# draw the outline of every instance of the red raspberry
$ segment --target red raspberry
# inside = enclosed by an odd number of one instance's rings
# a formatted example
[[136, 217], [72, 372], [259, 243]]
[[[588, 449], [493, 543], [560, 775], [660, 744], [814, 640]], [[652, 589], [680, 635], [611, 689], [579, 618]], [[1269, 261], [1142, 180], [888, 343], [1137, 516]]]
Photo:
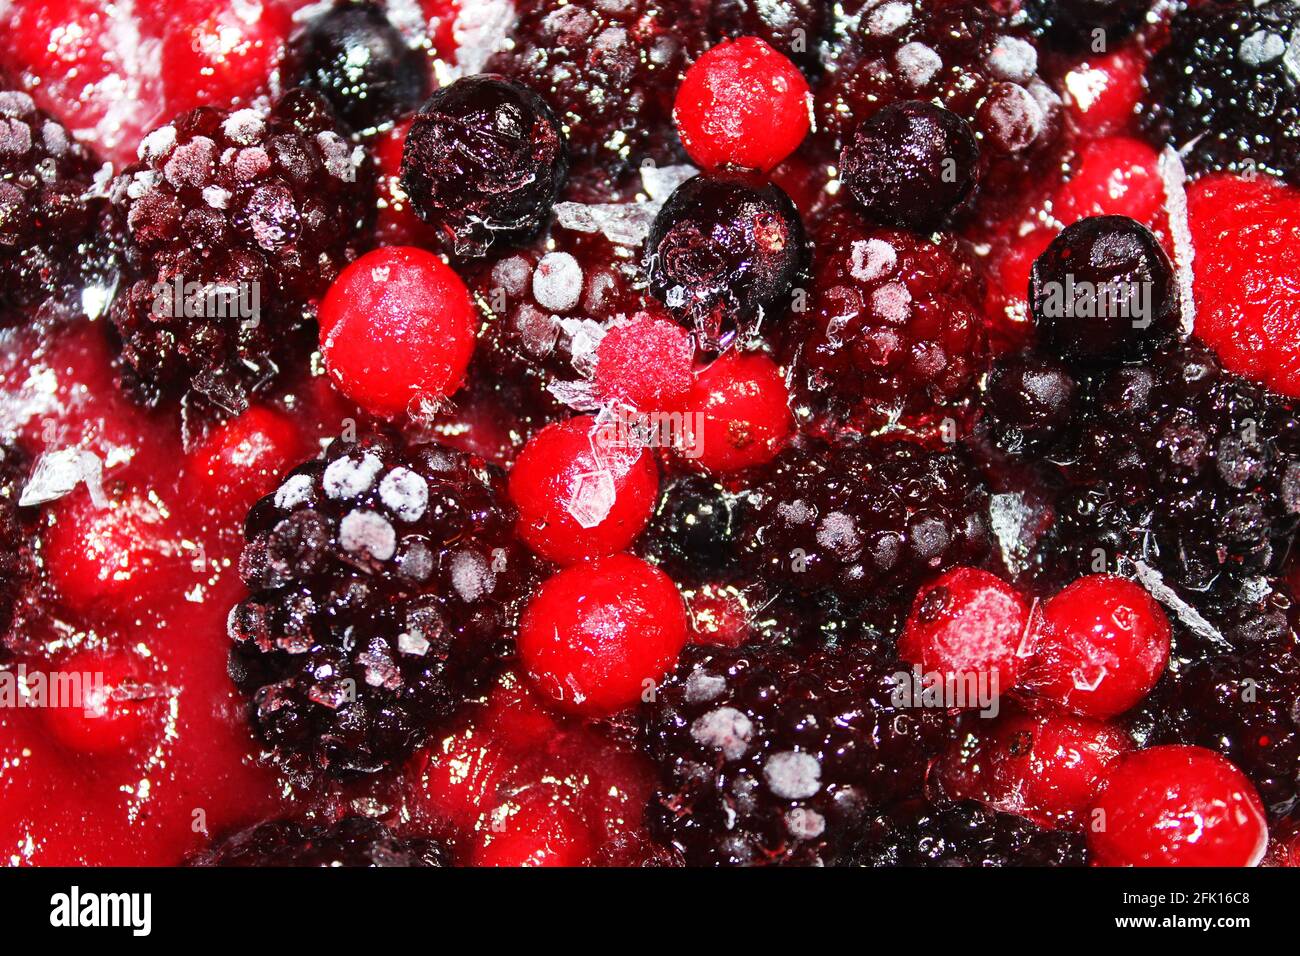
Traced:
[[695, 164], [709, 171], [725, 165], [767, 172], [796, 150], [811, 128], [812, 95], [802, 73], [790, 60], [761, 39], [747, 36], [715, 45], [688, 69], [675, 97], [674, 118], [684, 146]]
[[643, 312], [610, 325], [597, 347], [594, 378], [596, 394], [603, 401], [626, 404], [643, 411], [679, 410], [692, 386], [694, 346], [688, 331], [670, 319]]
[[246, 105], [255, 94], [266, 87], [273, 71], [277, 69], [282, 61], [291, 24], [286, 11], [266, 0], [230, 4], [224, 0], [187, 0], [166, 24], [161, 47], [161, 74], [165, 79], [165, 100], [169, 113], [176, 114], [201, 106]]
[[1188, 214], [1195, 256], [1196, 335], [1216, 350], [1225, 367], [1292, 397], [1300, 396], [1300, 314], [1294, 307], [1294, 290], [1300, 286], [1300, 259], [1278, 254], [1279, 250], [1300, 246], [1300, 192], [1263, 178], [1255, 180], [1220, 174], [1200, 180], [1188, 192]]
[[1142, 587], [1116, 575], [1099, 574], [1079, 578], [1048, 601], [1030, 627], [1032, 656], [1024, 670], [1023, 687], [1086, 717], [1106, 718], [1124, 712], [1142, 700], [1158, 680], [1169, 659], [1171, 630], [1164, 610]]
[[1127, 755], [1113, 771], [1090, 811], [1088, 839], [1094, 863], [1109, 866], [1254, 866], [1263, 858], [1269, 837], [1262, 804], [1252, 784], [1233, 764], [1215, 752], [1199, 747], [1171, 745], [1151, 748]]
[[645, 450], [622, 443], [590, 416], [581, 416], [549, 425], [531, 439], [520, 454], [509, 475], [509, 495], [519, 511], [518, 533], [535, 553], [561, 564], [618, 552], [631, 543], [647, 524], [658, 493], [658, 471], [653, 459]]
[[259, 498], [275, 489], [278, 477], [301, 458], [303, 450], [295, 425], [282, 414], [261, 406], [252, 406], [240, 416], [215, 428], [188, 456], [188, 469], [202, 493], [237, 508], [248, 508]]
[[732, 352], [724, 355], [699, 373], [688, 398], [681, 452], [706, 469], [716, 472], [729, 472], [772, 461], [794, 429], [786, 384], [777, 365], [764, 354]]
[[42, 711], [46, 730], [63, 746], [80, 754], [105, 755], [130, 750], [142, 744], [151, 736], [162, 735], [166, 692], [149, 678], [142, 662], [117, 653], [101, 652], [81, 652], [60, 664], [57, 671], [63, 675], [78, 675], [81, 683], [81, 700], [63, 701]]
[[1023, 597], [1007, 583], [985, 571], [969, 567], [956, 567], [919, 590], [899, 644], [899, 655], [907, 661], [921, 665], [925, 672], [938, 672], [947, 675], [998, 675], [995, 690], [1007, 690], [1015, 684], [1022, 663], [1017, 653], [1023, 638], [1030, 611]]
[[1135, 114], [1143, 93], [1143, 77], [1146, 61], [1142, 51], [1131, 43], [1104, 54], [1083, 60], [1067, 73], [1063, 80], [1066, 110], [1081, 130], [1106, 134], [1117, 132], [1129, 124]]
[[460, 388], [473, 351], [480, 317], [460, 277], [436, 255], [414, 247], [397, 246], [374, 250], [353, 263], [334, 281], [320, 307], [320, 346], [329, 375], [340, 391], [374, 414], [393, 417], [407, 410], [413, 401], [436, 403]]
[[1150, 145], [1130, 137], [1114, 136], [1091, 141], [1080, 150], [1073, 176], [1058, 188], [1053, 199], [1052, 213], [1065, 227], [1087, 216], [1125, 215], [1158, 230], [1166, 227], [1164, 185], [1158, 169], [1158, 154]]
[[635, 703], [673, 668], [686, 641], [687, 624], [683, 600], [667, 575], [631, 555], [620, 554], [597, 559], [562, 571], [543, 584], [523, 615], [517, 641], [523, 666], [543, 693], [564, 709], [592, 716], [608, 715]]

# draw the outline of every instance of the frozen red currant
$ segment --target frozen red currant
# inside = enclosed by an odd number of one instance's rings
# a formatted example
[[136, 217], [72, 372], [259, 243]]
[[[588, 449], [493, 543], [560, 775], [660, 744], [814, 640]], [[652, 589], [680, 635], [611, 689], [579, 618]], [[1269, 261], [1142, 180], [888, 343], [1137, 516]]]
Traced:
[[245, 508], [275, 488], [278, 478], [299, 459], [303, 449], [293, 422], [281, 413], [262, 406], [252, 406], [241, 415], [215, 428], [190, 454], [187, 464], [189, 472], [201, 489], [219, 499]]
[[681, 454], [704, 468], [718, 472], [729, 472], [768, 462], [775, 458], [794, 427], [785, 381], [774, 361], [760, 353], [742, 353], [733, 351], [726, 354], [700, 372], [686, 401], [687, 413], [683, 421], [684, 435], [680, 450]]

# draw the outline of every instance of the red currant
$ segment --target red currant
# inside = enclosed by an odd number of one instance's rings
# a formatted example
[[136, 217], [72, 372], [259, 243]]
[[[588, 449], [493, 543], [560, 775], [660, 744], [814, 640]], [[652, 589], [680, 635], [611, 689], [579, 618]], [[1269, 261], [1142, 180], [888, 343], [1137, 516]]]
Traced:
[[775, 458], [794, 426], [786, 383], [775, 363], [764, 354], [728, 352], [699, 373], [687, 401], [687, 413], [683, 430], [682, 453], [710, 471], [729, 472], [768, 462]]

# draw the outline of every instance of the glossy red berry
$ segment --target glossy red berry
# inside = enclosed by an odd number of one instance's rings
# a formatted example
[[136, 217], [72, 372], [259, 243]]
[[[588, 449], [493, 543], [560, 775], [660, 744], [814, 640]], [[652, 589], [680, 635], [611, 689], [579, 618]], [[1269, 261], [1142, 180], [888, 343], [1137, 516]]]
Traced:
[[602, 401], [631, 406], [645, 412], [679, 410], [692, 385], [694, 345], [688, 332], [677, 323], [667, 318], [642, 312], [609, 327], [597, 348], [594, 380], [596, 393]]
[[473, 853], [471, 863], [477, 867], [572, 867], [582, 865], [596, 848], [593, 835], [580, 811], [565, 801], [562, 788], [543, 786], [528, 787], [493, 810], [489, 823], [478, 831], [479, 843]]
[[1027, 602], [1013, 587], [992, 574], [975, 568], [957, 567], [945, 573], [918, 592], [899, 644], [899, 654], [904, 660], [921, 665], [924, 671], [955, 675], [978, 674], [985, 677], [996, 671], [998, 691], [1009, 690], [1017, 680], [1022, 662], [1017, 653], [1022, 644], [1030, 612]]
[[1150, 748], [1125, 756], [1112, 773], [1089, 813], [1088, 840], [1094, 863], [1107, 866], [1254, 866], [1263, 858], [1268, 842], [1267, 821], [1255, 786], [1229, 761], [1216, 752], [1198, 747], [1171, 745]]
[[687, 623], [683, 601], [672, 581], [662, 572], [632, 556], [621, 553], [568, 568], [545, 582], [526, 610], [518, 633], [518, 650], [525, 669], [541, 691], [563, 709], [594, 716], [607, 715], [636, 703], [673, 668], [687, 637]]
[[1095, 139], [1082, 147], [1075, 162], [1073, 176], [1057, 189], [1053, 198], [1052, 213], [1065, 227], [1087, 217], [1115, 215], [1127, 216], [1154, 229], [1164, 226], [1165, 186], [1159, 171], [1159, 153], [1147, 143], [1124, 135]]
[[1022, 686], [1040, 696], [1086, 716], [1105, 718], [1127, 711], [1145, 697], [1166, 667], [1170, 651], [1170, 625], [1162, 607], [1140, 586], [1116, 575], [1091, 575], [1075, 581], [1045, 603], [1030, 630], [1031, 657], [1024, 671]]
[[177, 114], [201, 106], [223, 107], [246, 103], [269, 82], [271, 74], [282, 62], [292, 22], [284, 10], [268, 0], [256, 0], [232, 4], [219, 0], [189, 0], [165, 28], [161, 48], [161, 62], [168, 113]]
[[658, 470], [650, 453], [621, 439], [615, 426], [601, 426], [592, 416], [581, 416], [549, 425], [529, 440], [516, 461], [509, 476], [509, 495], [519, 511], [518, 533], [535, 553], [561, 564], [620, 551], [630, 544], [648, 523], [658, 492]]
[[190, 453], [187, 465], [189, 473], [204, 493], [220, 501], [246, 508], [276, 488], [279, 477], [302, 457], [302, 444], [295, 425], [281, 413], [259, 406], [253, 406], [239, 416], [217, 427]]
[[777, 365], [764, 354], [733, 352], [722, 356], [698, 374], [686, 403], [682, 454], [710, 471], [729, 472], [772, 461], [794, 428], [786, 383]]
[[81, 652], [64, 662], [46, 677], [59, 677], [67, 699], [52, 699], [42, 712], [46, 729], [66, 749], [81, 754], [105, 755], [130, 750], [161, 731], [166, 693], [164, 688], [144, 677], [141, 667], [121, 655], [104, 652]]
[[682, 142], [693, 161], [705, 171], [727, 166], [764, 171], [774, 168], [798, 147], [811, 128], [812, 95], [800, 70], [787, 58], [761, 39], [748, 36], [720, 43], [704, 54], [687, 71], [675, 99], [674, 116]]
[[396, 416], [407, 410], [413, 401], [435, 403], [454, 392], [461, 385], [473, 351], [480, 317], [461, 278], [436, 255], [414, 247], [398, 246], [378, 249], [356, 260], [335, 279], [319, 309], [320, 345], [331, 380], [339, 390], [368, 411], [381, 416]]

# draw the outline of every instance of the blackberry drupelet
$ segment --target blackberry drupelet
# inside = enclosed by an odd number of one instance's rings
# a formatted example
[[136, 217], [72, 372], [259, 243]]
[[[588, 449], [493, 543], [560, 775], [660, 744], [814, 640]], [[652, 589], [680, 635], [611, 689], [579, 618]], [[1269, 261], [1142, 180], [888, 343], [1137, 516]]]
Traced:
[[[366, 219], [370, 188], [364, 151], [345, 142], [326, 102], [310, 90], [296, 89], [285, 95], [266, 116], [253, 110], [224, 111], [203, 107], [185, 114], [147, 136], [140, 146], [140, 159], [114, 182], [113, 199], [130, 232], [128, 258], [136, 276], [114, 305], [111, 317], [121, 339], [122, 357], [139, 384], [142, 397], [153, 404], [191, 388], [231, 412], [246, 407], [248, 393], [269, 383], [287, 362], [307, 356], [313, 337], [309, 328], [319, 297], [355, 253]], [[176, 284], [195, 284], [179, 303], [170, 293]]]
[[568, 162], [564, 136], [554, 112], [540, 96], [523, 86], [499, 77], [482, 75], [463, 78], [433, 94], [415, 116], [403, 147], [401, 183], [419, 217], [439, 228], [448, 248], [460, 257], [483, 256], [495, 242], [514, 243], [529, 239], [545, 224], [565, 179]]
[[370, 431], [353, 441], [335, 440], [323, 459], [305, 463], [249, 512], [241, 574], [251, 593], [230, 614], [231, 672], [238, 686], [253, 697], [249, 714], [262, 742], [286, 755], [302, 755], [332, 772], [372, 771], [407, 754], [419, 740], [428, 721], [446, 715], [473, 690], [505, 649], [521, 603], [535, 582], [532, 559], [513, 537], [514, 512], [506, 503], [502, 474], [480, 460], [434, 444], [408, 443], [388, 432]]
[[215, 843], [188, 861], [190, 866], [209, 867], [406, 867], [447, 865], [447, 854], [439, 844], [428, 840], [407, 841], [397, 838], [382, 822], [364, 817], [346, 817], [330, 824], [290, 821], [269, 821], [234, 833]]
[[828, 31], [832, 16], [831, 5], [824, 0], [714, 0], [710, 14], [709, 29], [712, 46], [722, 40], [747, 36], [758, 37], [801, 67], [807, 73], [819, 72], [821, 43]]
[[683, 155], [673, 129], [672, 112], [675, 93], [687, 66], [708, 46], [707, 5], [703, 0], [632, 0], [615, 4], [594, 0], [576, 0], [559, 7], [546, 0], [521, 0], [509, 47], [488, 60], [487, 69], [534, 88], [553, 108], [565, 130], [574, 159], [574, 182], [581, 198], [607, 198], [621, 186], [624, 175], [648, 159], [664, 166], [681, 160]]
[[933, 451], [906, 441], [873, 440], [854, 445], [813, 443], [786, 450], [763, 480], [751, 487], [757, 503], [740, 527], [745, 561], [755, 574], [774, 587], [804, 594], [825, 593], [850, 602], [889, 595], [910, 603], [912, 587], [955, 564], [978, 566], [990, 554], [991, 538], [987, 520], [988, 492], [960, 450]]
[[916, 796], [924, 782], [926, 767], [947, 733], [945, 713], [934, 709], [898, 710], [890, 702], [899, 665], [848, 650], [726, 649], [693, 647], [686, 650], [675, 674], [658, 690], [645, 721], [645, 743], [660, 772], [660, 789], [650, 808], [651, 824], [660, 838], [682, 852], [688, 865], [834, 864], [841, 861], [861, 826], [883, 807]]
[[972, 801], [946, 805], [926, 807], [913, 816], [878, 820], [869, 836], [853, 857], [853, 863], [874, 867], [938, 867], [1085, 866], [1087, 857], [1083, 834], [1042, 828], [1021, 817], [995, 811]]
[[321, 92], [346, 124], [357, 133], [369, 133], [416, 107], [427, 92], [430, 69], [421, 51], [410, 48], [382, 8], [366, 0], [338, 0], [333, 7], [308, 22], [289, 54], [303, 85]]
[[1300, 3], [1290, 0], [1246, 4], [1219, 0], [1183, 6], [1172, 20], [1169, 42], [1150, 63], [1147, 72], [1149, 95], [1143, 122], [1154, 137], [1179, 149], [1190, 147], [1184, 160], [1193, 172], [1221, 169], [1260, 169], [1300, 183], [1300, 85], [1293, 74], [1291, 44], [1296, 29], [1300, 27]]

